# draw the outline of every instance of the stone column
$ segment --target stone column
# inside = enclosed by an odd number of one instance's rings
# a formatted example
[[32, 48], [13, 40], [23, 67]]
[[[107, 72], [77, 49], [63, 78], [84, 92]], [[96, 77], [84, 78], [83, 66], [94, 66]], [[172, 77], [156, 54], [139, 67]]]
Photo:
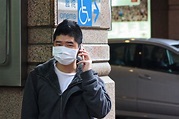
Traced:
[[[28, 41], [29, 39], [28, 55], [29, 71], [33, 68], [38, 64], [44, 62], [52, 57], [51, 53], [52, 47], [52, 36], [55, 29], [57, 25], [57, 0], [28, 0]], [[114, 83], [108, 76], [108, 75], [110, 71], [110, 66], [108, 62], [109, 58], [109, 49], [107, 36], [108, 30], [109, 29], [111, 24], [110, 19], [110, 0], [101, 0], [101, 8], [100, 27], [82, 27], [83, 37], [84, 35], [83, 44], [84, 48], [88, 51], [89, 51], [91, 58], [92, 56], [93, 64], [93, 69], [98, 73], [105, 83], [107, 91], [109, 94], [111, 98], [112, 102], [112, 109], [110, 113], [104, 118], [107, 119], [115, 119], [115, 93], [114, 95], [115, 88]]]

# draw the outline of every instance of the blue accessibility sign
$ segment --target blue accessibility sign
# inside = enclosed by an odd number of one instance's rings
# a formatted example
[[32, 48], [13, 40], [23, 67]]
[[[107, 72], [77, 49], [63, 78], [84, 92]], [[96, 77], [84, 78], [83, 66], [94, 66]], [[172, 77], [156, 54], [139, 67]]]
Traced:
[[75, 21], [81, 26], [89, 26], [87, 27], [96, 26], [100, 26], [100, 5], [101, 7], [100, 1], [102, 0], [58, 0], [58, 23], [59, 23], [65, 19], [67, 19]]
[[100, 14], [98, 6], [96, 1], [94, 0], [78, 0], [78, 24], [81, 26], [93, 26], [93, 24], [95, 24], [99, 17], [99, 13]]

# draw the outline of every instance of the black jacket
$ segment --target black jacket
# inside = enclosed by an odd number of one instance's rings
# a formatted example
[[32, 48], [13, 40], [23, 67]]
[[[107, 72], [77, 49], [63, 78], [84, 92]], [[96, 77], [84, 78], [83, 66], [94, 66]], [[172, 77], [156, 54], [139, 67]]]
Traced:
[[22, 107], [22, 119], [94, 119], [92, 117], [101, 118], [107, 115], [111, 108], [111, 102], [109, 97], [104, 88], [104, 84], [95, 72], [91, 70], [83, 72], [78, 68], [77, 72], [72, 82], [67, 89], [67, 90], [61, 93], [59, 84], [57, 76], [54, 70], [54, 59], [51, 60], [37, 67], [32, 71], [30, 73], [27, 79], [25, 87], [24, 92]]

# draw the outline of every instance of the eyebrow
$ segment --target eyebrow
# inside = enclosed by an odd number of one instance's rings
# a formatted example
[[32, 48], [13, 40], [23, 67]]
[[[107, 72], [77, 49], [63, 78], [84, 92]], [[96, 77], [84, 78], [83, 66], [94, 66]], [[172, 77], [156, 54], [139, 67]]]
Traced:
[[74, 44], [74, 42], [70, 41], [65, 42], [69, 44]]
[[70, 44], [74, 44], [74, 42], [70, 41], [58, 41], [58, 40], [54, 42], [59, 43], [60, 43], [64, 42]]

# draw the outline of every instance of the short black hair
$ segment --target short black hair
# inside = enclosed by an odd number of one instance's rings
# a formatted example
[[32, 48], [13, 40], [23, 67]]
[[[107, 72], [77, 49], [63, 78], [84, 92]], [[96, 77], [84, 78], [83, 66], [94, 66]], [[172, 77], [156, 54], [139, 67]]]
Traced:
[[54, 33], [53, 37], [53, 41], [55, 40], [57, 36], [62, 35], [67, 35], [71, 37], [74, 37], [74, 39], [78, 44], [79, 46], [82, 42], [83, 37], [82, 32], [80, 26], [74, 21], [68, 20], [66, 19], [62, 21], [57, 27]]

